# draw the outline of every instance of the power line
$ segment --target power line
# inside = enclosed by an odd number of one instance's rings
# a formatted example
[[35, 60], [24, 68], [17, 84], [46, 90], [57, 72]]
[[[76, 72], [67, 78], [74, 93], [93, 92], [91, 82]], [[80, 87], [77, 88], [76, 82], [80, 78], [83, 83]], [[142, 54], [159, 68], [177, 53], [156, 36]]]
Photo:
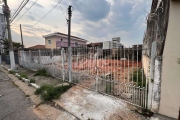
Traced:
[[18, 11], [12, 16], [14, 17], [11, 17], [11, 24], [13, 21], [21, 11], [29, 1], [30, 0], [26, 0], [24, 4], [23, 5], [19, 7]]
[[56, 6], [62, 2], [62, 0], [60, 1], [49, 11], [38, 21], [31, 27], [34, 27], [36, 25], [43, 19], [54, 9], [56, 8], [54, 7], [58, 7]]
[[[66, 16], [65, 13], [62, 8], [60, 3], [59, 5], [62, 12], [62, 16], [63, 14], [64, 16], [67, 21], [67, 10], [66, 12]], [[59, 1], [58, 0], [58, 2], [59, 2]]]
[[18, 18], [13, 24], [23, 17], [34, 5], [38, 0], [37, 0], [26, 10], [27, 11], [23, 13], [25, 14], [21, 15], [22, 16]]
[[23, 0], [21, 3], [12, 16], [13, 17], [17, 12], [20, 8], [24, 2], [26, 0]]

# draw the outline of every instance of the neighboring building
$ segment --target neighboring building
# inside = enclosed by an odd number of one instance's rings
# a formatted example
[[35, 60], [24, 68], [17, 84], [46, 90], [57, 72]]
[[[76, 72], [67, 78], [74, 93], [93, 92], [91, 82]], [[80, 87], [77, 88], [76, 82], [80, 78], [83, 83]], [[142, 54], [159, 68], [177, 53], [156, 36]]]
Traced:
[[112, 41], [97, 42], [87, 44], [87, 47], [96, 47], [104, 49], [108, 49], [119, 48], [123, 48], [124, 46], [124, 45], [120, 43], [120, 37], [115, 37], [117, 38], [112, 38]]
[[103, 49], [108, 49], [119, 48], [123, 48], [124, 46], [124, 45], [118, 42], [114, 41], [104, 41], [103, 44]]
[[0, 39], [4, 39], [5, 37], [5, 30], [6, 32], [5, 25], [5, 18], [3, 13], [0, 13]]
[[34, 45], [36, 46], [32, 46], [26, 49], [45, 49], [45, 45]]
[[120, 43], [120, 37], [115, 37], [117, 38], [112, 38], [112, 41], [104, 41], [103, 44], [103, 49], [108, 49], [119, 48], [123, 48], [124, 46], [124, 45]]
[[[143, 52], [143, 67], [146, 72], [150, 67], [150, 74], [146, 75], [149, 79], [148, 86], [149, 84], [148, 103], [148, 108], [154, 112], [170, 117], [177, 119], [180, 115], [179, 110], [180, 112], [180, 33], [180, 23], [179, 25], [180, 19], [180, 0], [152, 0], [152, 4], [150, 13], [148, 17], [147, 24], [147, 29], [144, 37], [143, 44], [143, 49], [150, 49], [146, 52]], [[145, 64], [149, 64], [148, 66]]]
[[[63, 33], [57, 32], [55, 33], [50, 34], [46, 35], [43, 35], [43, 38], [45, 38], [45, 48], [67, 48], [68, 46], [68, 35]], [[88, 41], [84, 39], [74, 36], [71, 36], [71, 47], [86, 46], [86, 44]]]
[[4, 53], [4, 49], [2, 48], [4, 48], [3, 41], [2, 40], [6, 38], [7, 38], [6, 35], [5, 21], [5, 19], [4, 14], [0, 12], [0, 49], [1, 53]]
[[103, 42], [94, 42], [96, 43], [91, 43], [87, 44], [87, 47], [95, 47], [102, 48], [103, 46]]

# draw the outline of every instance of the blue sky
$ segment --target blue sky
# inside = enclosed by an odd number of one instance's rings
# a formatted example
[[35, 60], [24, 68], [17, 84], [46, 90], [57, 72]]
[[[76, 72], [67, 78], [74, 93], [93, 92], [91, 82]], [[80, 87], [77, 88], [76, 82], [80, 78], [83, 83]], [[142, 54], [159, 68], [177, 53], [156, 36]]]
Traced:
[[[71, 30], [73, 35], [86, 39], [91, 42], [105, 41], [109, 41], [114, 37], [121, 37], [121, 43], [128, 47], [134, 44], [138, 44], [142, 43], [144, 33], [146, 26], [146, 22], [145, 17], [146, 19], [147, 14], [150, 10], [152, 0], [64, 0], [49, 14], [40, 22], [34, 26], [33, 25], [42, 17], [56, 4], [57, 4], [58, 0], [38, 0], [37, 4], [30, 9], [20, 20], [12, 24], [12, 35], [13, 41], [20, 42], [19, 24], [22, 24], [23, 32], [24, 42], [27, 47], [37, 44], [44, 44], [44, 40], [41, 36], [47, 34], [54, 32], [61, 32], [67, 34], [68, 28], [66, 20], [67, 14], [66, 16], [66, 11], [69, 5], [73, 5], [72, 20], [72, 26]], [[22, 0], [9, 0], [8, 3], [11, 9], [12, 15]], [[19, 18], [31, 5], [36, 0], [31, 0], [22, 11], [17, 18]], [[32, 26], [34, 27], [30, 29], [31, 25]], [[13, 20], [16, 21], [17, 19]]]

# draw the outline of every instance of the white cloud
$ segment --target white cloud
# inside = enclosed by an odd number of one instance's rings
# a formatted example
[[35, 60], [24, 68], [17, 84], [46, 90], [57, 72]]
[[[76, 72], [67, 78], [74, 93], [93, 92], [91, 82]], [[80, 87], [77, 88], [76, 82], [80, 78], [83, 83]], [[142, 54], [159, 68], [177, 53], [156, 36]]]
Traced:
[[[44, 44], [44, 39], [43, 41], [42, 35], [55, 31], [62, 32], [67, 34], [68, 29], [67, 22], [65, 18], [66, 14], [61, 14], [66, 12], [68, 5], [73, 5], [74, 9], [72, 13], [72, 34], [86, 39], [93, 42], [98, 41], [110, 40], [114, 37], [121, 37], [123, 43], [127, 46], [138, 43], [141, 43], [145, 27], [146, 27], [145, 23], [145, 19], [146, 14], [143, 10], [149, 11], [150, 7], [150, 0], [129, 0], [131, 1], [123, 0], [75, 0], [77, 1], [71, 0], [68, 1], [64, 0], [62, 1], [61, 6], [58, 6], [50, 13], [40, 22], [35, 26], [31, 29], [28, 28], [32, 26], [49, 11], [59, 0], [55, 0], [47, 1], [39, 0], [37, 4], [34, 6], [15, 24], [17, 27], [13, 29], [12, 36], [14, 41], [19, 41], [19, 36], [20, 36], [18, 27], [21, 23], [24, 31], [24, 40], [27, 45], [26, 46], [34, 45], [38, 43], [39, 44]], [[14, 12], [21, 1], [17, 2], [17, 0], [12, 0], [8, 2], [10, 8], [11, 8]], [[33, 4], [34, 0], [29, 0], [32, 1], [27, 4], [26, 9]], [[23, 9], [19, 16], [25, 12], [25, 9]], [[63, 12], [61, 11], [61, 7], [62, 7]]]

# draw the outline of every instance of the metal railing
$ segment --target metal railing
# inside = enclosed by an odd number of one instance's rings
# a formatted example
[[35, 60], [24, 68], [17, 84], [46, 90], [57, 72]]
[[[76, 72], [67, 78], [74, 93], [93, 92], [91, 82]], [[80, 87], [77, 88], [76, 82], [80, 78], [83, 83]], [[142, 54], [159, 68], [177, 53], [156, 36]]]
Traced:
[[80, 85], [93, 90], [116, 97], [135, 105], [141, 107], [147, 107], [147, 81], [149, 72], [148, 68], [144, 70], [142, 66], [150, 67], [148, 65], [144, 65], [143, 60], [143, 52], [148, 49], [143, 49], [137, 46], [132, 48], [124, 48], [103, 50], [99, 48], [94, 47], [70, 48], [65, 50], [63, 49], [42, 50], [30, 51], [21, 51], [21, 64], [26, 68], [34, 70], [42, 69], [46, 69], [52, 76]]

